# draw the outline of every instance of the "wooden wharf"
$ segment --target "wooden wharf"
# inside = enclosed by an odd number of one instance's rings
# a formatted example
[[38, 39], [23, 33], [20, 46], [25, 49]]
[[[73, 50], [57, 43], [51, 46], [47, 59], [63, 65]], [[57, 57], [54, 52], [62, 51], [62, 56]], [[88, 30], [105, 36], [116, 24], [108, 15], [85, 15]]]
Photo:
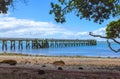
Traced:
[[72, 39], [46, 39], [32, 38], [0, 38], [0, 40], [2, 47], [1, 45], [2, 50], [7, 50], [9, 48], [11, 50], [15, 50], [16, 48], [20, 50], [24, 49], [23, 48], [29, 49], [33, 49], [48, 48], [56, 48], [71, 47], [86, 46], [92, 46], [97, 44], [97, 41], [92, 39], [86, 40]]

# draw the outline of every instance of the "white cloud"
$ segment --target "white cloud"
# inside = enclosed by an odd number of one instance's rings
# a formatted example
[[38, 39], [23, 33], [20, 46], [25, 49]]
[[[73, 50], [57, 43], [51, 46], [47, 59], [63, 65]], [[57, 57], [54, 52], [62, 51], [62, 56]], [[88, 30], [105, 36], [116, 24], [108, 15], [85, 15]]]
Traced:
[[92, 32], [95, 34], [100, 35], [105, 35], [105, 29], [107, 28], [101, 28]]
[[[68, 38], [77, 39], [94, 39], [93, 37], [89, 36], [89, 32], [85, 31], [87, 32], [75, 32], [68, 30], [64, 27], [64, 28], [55, 24], [54, 24], [50, 22], [45, 22], [37, 21], [26, 19], [18, 19], [14, 17], [10, 17], [7, 15], [0, 15], [0, 37], [17, 37], [32, 38], [63, 38], [70, 39]], [[105, 28], [101, 28], [92, 32], [95, 34], [101, 34], [99, 35], [103, 34], [101, 35], [105, 34]]]
[[3, 15], [1, 15], [0, 18], [0, 27], [1, 25], [0, 30], [0, 37], [35, 37], [40, 38], [47, 37], [45, 38], [50, 37], [60, 34], [58, 35], [67, 35], [72, 33], [70, 32], [64, 28], [60, 26], [58, 26], [50, 22], [43, 22], [37, 21], [26, 19], [18, 19], [16, 18]]
[[79, 36], [84, 35], [89, 35], [89, 33], [87, 32], [79, 32], [75, 35]]
[[[96, 30], [93, 31], [93, 34], [96, 35], [107, 36], [105, 34], [107, 33], [105, 31], [106, 27], [102, 28], [100, 28]], [[90, 38], [99, 40], [103, 41], [107, 40], [99, 37], [94, 37], [90, 36]]]

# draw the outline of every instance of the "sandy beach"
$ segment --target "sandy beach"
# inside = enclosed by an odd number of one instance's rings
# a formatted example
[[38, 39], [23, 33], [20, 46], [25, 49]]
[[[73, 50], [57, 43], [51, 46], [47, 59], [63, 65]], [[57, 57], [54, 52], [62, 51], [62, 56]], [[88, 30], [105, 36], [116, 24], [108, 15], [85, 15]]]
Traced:
[[5, 60], [11, 60], [9, 59], [14, 60], [16, 60], [18, 64], [51, 64], [55, 61], [64, 61], [65, 63], [65, 65], [77, 65], [75, 66], [79, 65], [78, 66], [84, 65], [82, 66], [87, 65], [85, 66], [89, 65], [88, 66], [92, 65], [99, 66], [120, 66], [120, 59], [118, 58], [105, 58], [91, 57], [58, 57], [60, 56], [56, 57], [38, 56], [39, 57], [35, 56], [12, 56], [4, 55], [6, 56], [2, 55], [4, 56], [1, 55], [0, 57], [0, 61], [7, 59]]
[[[118, 58], [106, 58], [88, 57], [55, 57], [37, 56], [19, 56], [15, 55], [11, 56], [5, 55], [0, 55], [0, 62], [4, 60], [13, 60], [17, 61], [17, 64], [15, 65], [11, 65], [4, 63], [0, 63], [0, 79], [102, 79], [120, 79], [120, 59]], [[53, 63], [56, 61], [63, 61], [64, 63], [65, 64], [61, 63], [57, 64]]]

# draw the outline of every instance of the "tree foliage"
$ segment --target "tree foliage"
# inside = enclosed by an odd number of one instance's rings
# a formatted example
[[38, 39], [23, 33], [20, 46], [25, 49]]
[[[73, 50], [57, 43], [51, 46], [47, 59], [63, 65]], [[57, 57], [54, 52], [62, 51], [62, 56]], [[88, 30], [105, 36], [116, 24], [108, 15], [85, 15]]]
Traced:
[[[54, 2], [51, 3], [51, 7], [50, 14], [54, 14], [56, 22], [58, 22], [62, 23], [66, 22], [66, 17], [64, 16], [70, 13], [75, 12], [75, 15], [81, 19], [86, 18], [86, 20], [92, 20], [97, 23], [101, 23], [100, 24], [111, 17], [112, 15], [112, 17], [119, 16], [120, 14], [120, 0], [58, 0], [58, 3], [54, 3]], [[116, 50], [111, 47], [111, 42], [110, 44], [109, 40], [113, 40], [115, 43], [120, 44], [120, 42], [115, 39], [120, 39], [120, 20], [111, 22], [107, 25], [106, 32], [106, 36], [96, 35], [94, 35], [91, 31], [90, 34], [91, 36], [103, 38], [107, 39], [108, 46], [111, 50], [115, 52], [119, 52], [120, 50], [120, 49]]]
[[50, 10], [50, 14], [54, 14], [56, 22], [58, 22], [62, 23], [66, 22], [66, 20], [65, 15], [74, 11], [76, 16], [80, 18], [80, 19], [85, 18], [88, 20], [93, 20], [95, 22], [101, 23], [105, 20], [110, 18], [111, 14], [113, 17], [117, 16], [120, 10], [120, 1], [118, 0], [58, 0], [58, 3], [54, 3], [54, 2], [51, 3], [51, 7], [52, 9]]
[[6, 14], [8, 11], [10, 5], [14, 10], [14, 3], [17, 2], [15, 3], [20, 2], [27, 3], [29, 1], [27, 0], [0, 0], [0, 14], [3, 14], [1, 13]]
[[120, 19], [117, 21], [113, 21], [108, 24], [106, 30], [106, 34], [108, 38], [120, 38]]
[[0, 0], [0, 13], [7, 13], [8, 9], [8, 6], [11, 5], [12, 5], [13, 1], [14, 0]]

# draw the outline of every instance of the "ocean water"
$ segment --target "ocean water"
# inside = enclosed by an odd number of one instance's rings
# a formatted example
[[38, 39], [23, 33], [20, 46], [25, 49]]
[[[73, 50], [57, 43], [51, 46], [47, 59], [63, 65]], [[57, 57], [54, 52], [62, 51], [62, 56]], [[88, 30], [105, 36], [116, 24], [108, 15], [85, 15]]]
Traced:
[[[98, 41], [96, 46], [86, 46], [72, 47], [58, 48], [47, 48], [41, 49], [43, 48], [39, 49], [26, 49], [25, 47], [25, 43], [23, 44], [24, 46], [23, 50], [19, 50], [17, 49], [13, 51], [12, 52], [9, 48], [7, 51], [3, 51], [2, 49], [2, 45], [0, 42], [0, 52], [8, 52], [21, 53], [26, 54], [39, 55], [54, 56], [88, 56], [103, 57], [120, 57], [120, 52], [116, 53], [112, 51], [108, 48], [107, 43], [104, 41]], [[113, 48], [117, 49], [120, 48], [120, 45], [113, 43], [112, 44]]]

